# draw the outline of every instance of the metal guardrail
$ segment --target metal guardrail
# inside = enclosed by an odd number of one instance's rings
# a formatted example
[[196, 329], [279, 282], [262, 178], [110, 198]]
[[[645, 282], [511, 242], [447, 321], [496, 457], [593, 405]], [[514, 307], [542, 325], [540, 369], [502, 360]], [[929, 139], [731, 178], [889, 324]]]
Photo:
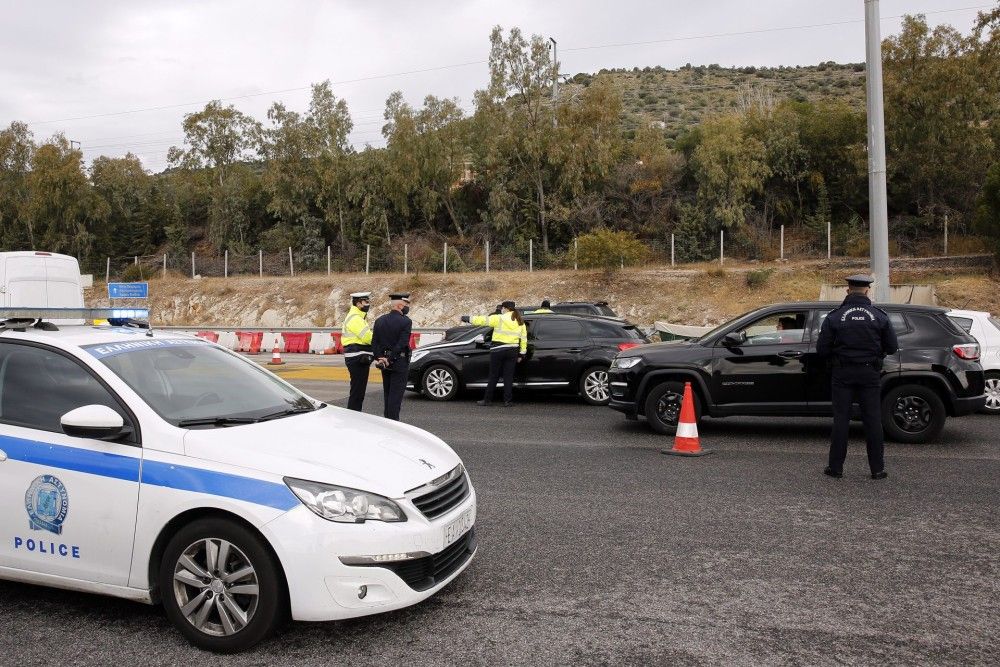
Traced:
[[[153, 330], [180, 331], [222, 331], [226, 332], [247, 331], [258, 331], [280, 333], [284, 332], [293, 333], [322, 333], [341, 332], [341, 327], [265, 327], [248, 325], [242, 326], [200, 325], [176, 326], [165, 326], [152, 324]], [[445, 333], [449, 328], [417, 327], [412, 329], [414, 333]]]

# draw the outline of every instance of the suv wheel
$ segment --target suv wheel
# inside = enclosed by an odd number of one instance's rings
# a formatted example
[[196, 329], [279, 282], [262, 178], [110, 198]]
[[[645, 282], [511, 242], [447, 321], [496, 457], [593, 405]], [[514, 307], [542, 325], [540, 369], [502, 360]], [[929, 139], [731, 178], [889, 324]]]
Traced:
[[452, 399], [458, 392], [459, 384], [458, 377], [454, 370], [447, 366], [439, 364], [432, 366], [425, 371], [421, 381], [423, 394], [432, 400], [445, 401]]
[[200, 648], [216, 652], [231, 653], [250, 648], [271, 634], [284, 619], [287, 595], [279, 569], [272, 554], [259, 537], [240, 524], [219, 518], [208, 518], [195, 521], [181, 529], [167, 544], [160, 566], [158, 581], [167, 617], [189, 641]]
[[905, 443], [921, 443], [929, 441], [939, 434], [944, 425], [946, 417], [945, 407], [940, 397], [930, 388], [920, 385], [904, 385], [890, 390], [882, 400], [882, 419], [884, 431], [890, 439]]
[[[676, 427], [679, 419], [684, 392], [684, 383], [671, 381], [655, 386], [648, 394], [645, 403], [645, 416], [653, 430], [662, 434], [672, 434], [676, 431]], [[701, 410], [697, 392], [693, 392], [696, 421], [700, 420]]]
[[987, 414], [1000, 414], [1000, 373], [994, 371], [986, 373], [985, 389], [986, 397], [986, 403], [981, 412]]
[[604, 366], [597, 366], [586, 369], [579, 381], [579, 391], [581, 396], [585, 402], [591, 405], [606, 405], [610, 400], [610, 389], [608, 373], [608, 367]]

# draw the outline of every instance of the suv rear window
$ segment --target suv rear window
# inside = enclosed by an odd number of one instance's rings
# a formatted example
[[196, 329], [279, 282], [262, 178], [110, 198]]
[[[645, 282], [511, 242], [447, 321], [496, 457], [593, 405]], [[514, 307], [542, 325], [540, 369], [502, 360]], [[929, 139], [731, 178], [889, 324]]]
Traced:
[[642, 333], [638, 331], [636, 327], [629, 325], [623, 325], [599, 321], [588, 321], [585, 326], [587, 327], [590, 337], [595, 338], [626, 339], [643, 339]]
[[968, 333], [970, 332], [973, 324], [973, 319], [969, 318], [957, 316], [948, 316], [950, 320], [957, 324], [961, 328]]
[[555, 339], [562, 340], [571, 339], [576, 340], [584, 337], [583, 329], [581, 323], [578, 321], [567, 319], [548, 319], [543, 317], [535, 320], [531, 329], [532, 337], [541, 340], [551, 340]]

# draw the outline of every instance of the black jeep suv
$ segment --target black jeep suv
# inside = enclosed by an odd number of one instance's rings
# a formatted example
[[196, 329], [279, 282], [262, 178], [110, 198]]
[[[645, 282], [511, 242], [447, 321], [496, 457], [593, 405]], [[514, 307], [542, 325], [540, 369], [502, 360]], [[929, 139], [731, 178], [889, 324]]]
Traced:
[[[657, 432], [670, 433], [676, 428], [685, 381], [691, 381], [697, 416], [721, 417], [738, 415], [823, 416], [832, 415], [829, 361], [818, 357], [815, 345], [823, 318], [840, 304], [817, 302], [775, 304], [744, 314], [697, 339], [656, 344], [621, 352], [612, 363], [609, 378], [612, 397], [608, 405], [634, 419], [642, 414]], [[882, 371], [882, 415], [884, 431], [890, 439], [913, 443], [930, 441], [940, 432], [947, 416], [959, 416], [978, 411], [985, 403], [984, 371], [978, 361], [980, 351], [977, 341], [952, 322], [942, 308], [896, 304], [880, 306], [888, 313], [899, 340], [900, 351], [886, 358]]]
[[[517, 364], [514, 388], [548, 391], [577, 392], [588, 404], [605, 405], [610, 397], [607, 381], [607, 371], [616, 354], [623, 350], [650, 342], [634, 325], [612, 318], [554, 314], [526, 314], [524, 318], [528, 332], [527, 355], [523, 362]], [[487, 385], [492, 331], [490, 327], [472, 326], [452, 339], [419, 347], [412, 353], [406, 389], [422, 393], [431, 400], [451, 400], [464, 388], [483, 388]]]

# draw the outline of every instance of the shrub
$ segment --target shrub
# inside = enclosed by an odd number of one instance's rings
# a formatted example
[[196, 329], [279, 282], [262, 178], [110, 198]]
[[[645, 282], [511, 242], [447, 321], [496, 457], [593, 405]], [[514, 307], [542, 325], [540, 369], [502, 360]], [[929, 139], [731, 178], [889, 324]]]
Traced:
[[751, 289], [757, 289], [764, 286], [774, 272], [774, 269], [763, 269], [759, 270], [752, 270], [747, 273], [745, 279], [747, 287]]
[[617, 232], [606, 229], [601, 229], [582, 235], [578, 239], [578, 263], [583, 268], [598, 268], [611, 271], [625, 265], [630, 266], [638, 264], [646, 260], [649, 255], [649, 248], [638, 239], [633, 233], [622, 231]]
[[139, 264], [130, 264], [121, 273], [120, 278], [122, 282], [141, 282], [145, 280], [143, 269]]

